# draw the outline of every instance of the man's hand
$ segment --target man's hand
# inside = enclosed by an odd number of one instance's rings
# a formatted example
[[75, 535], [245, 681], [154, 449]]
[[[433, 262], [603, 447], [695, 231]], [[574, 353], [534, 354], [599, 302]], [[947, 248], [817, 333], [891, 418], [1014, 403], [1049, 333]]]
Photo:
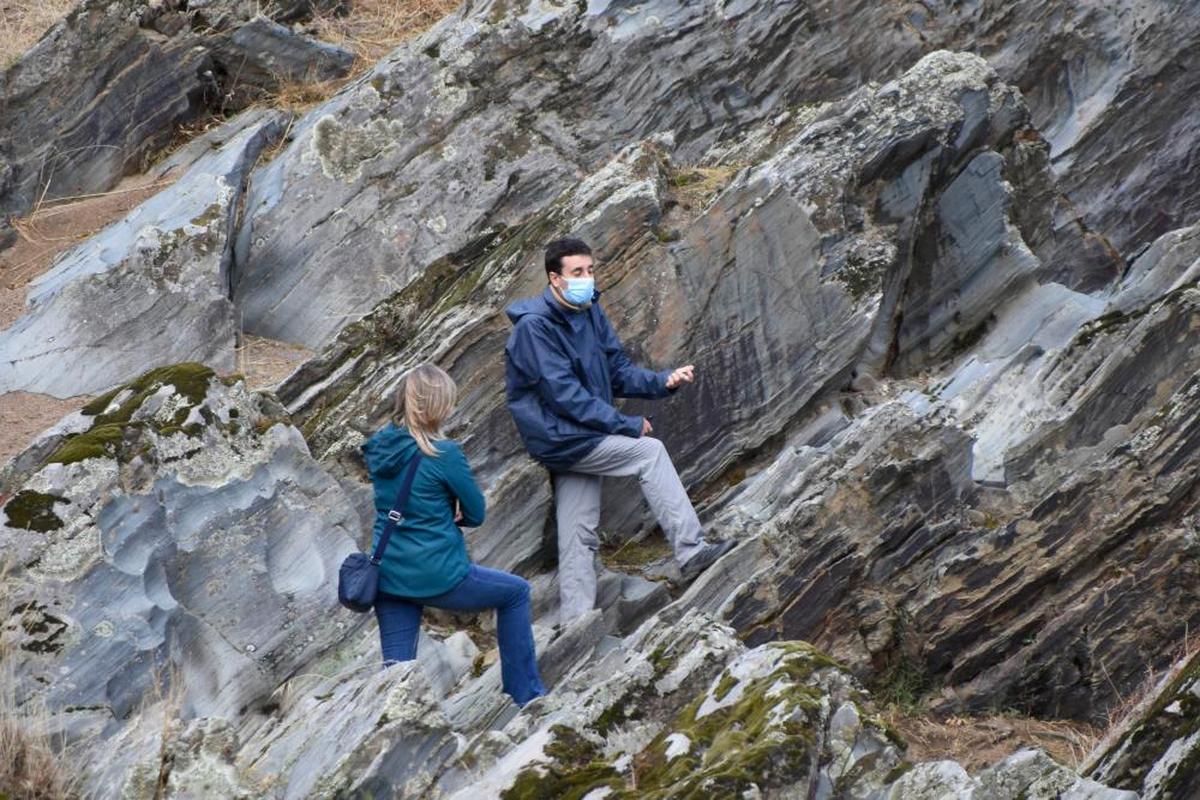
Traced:
[[644, 436], [652, 432], [653, 430], [652, 426], [648, 418], [643, 417], [642, 436]]
[[674, 389], [685, 382], [690, 383], [694, 381], [694, 365], [687, 365], [676, 369], [669, 375], [665, 385], [669, 389]]
[[454, 521], [456, 524], [461, 522], [463, 519], [463, 513], [461, 509], [461, 502], [457, 500], [455, 502], [455, 510]]

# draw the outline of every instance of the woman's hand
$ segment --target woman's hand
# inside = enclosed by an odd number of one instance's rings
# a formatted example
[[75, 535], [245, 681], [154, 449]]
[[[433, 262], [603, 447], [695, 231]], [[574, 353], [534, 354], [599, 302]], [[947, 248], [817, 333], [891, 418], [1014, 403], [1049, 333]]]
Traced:
[[463, 519], [463, 513], [461, 509], [461, 505], [460, 501], [456, 500], [455, 503], [455, 510], [454, 521], [456, 524], [461, 522]]

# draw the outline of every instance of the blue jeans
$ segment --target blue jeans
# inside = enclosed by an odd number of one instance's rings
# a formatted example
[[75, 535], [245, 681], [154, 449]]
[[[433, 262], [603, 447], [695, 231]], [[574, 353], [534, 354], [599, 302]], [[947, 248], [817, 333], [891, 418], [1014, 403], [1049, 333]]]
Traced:
[[545, 693], [538, 671], [531, 623], [530, 586], [525, 580], [512, 574], [472, 564], [466, 578], [444, 594], [421, 598], [408, 598], [379, 592], [374, 607], [379, 626], [384, 663], [415, 660], [423, 606], [459, 611], [478, 611], [490, 608], [497, 609], [497, 634], [500, 656], [503, 689], [519, 706]]

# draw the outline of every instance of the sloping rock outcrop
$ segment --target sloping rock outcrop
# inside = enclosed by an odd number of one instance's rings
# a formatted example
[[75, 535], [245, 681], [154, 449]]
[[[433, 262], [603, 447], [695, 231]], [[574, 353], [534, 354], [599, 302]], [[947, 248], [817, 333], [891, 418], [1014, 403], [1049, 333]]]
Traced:
[[[128, 174], [142, 171], [150, 159], [177, 137], [177, 127], [213, 110], [225, 114], [240, 110], [258, 89], [269, 89], [281, 78], [320, 78], [347, 72], [351, 54], [292, 35], [283, 35], [266, 20], [255, 20], [261, 4], [226, 0], [192, 5], [174, 0], [85, 0], [0, 76], [0, 218], [23, 215], [39, 202], [107, 190]], [[341, 0], [267, 4], [280, 23], [305, 18], [318, 8], [333, 10]], [[307, 63], [303, 71], [287, 64], [299, 56]]]
[[1112, 735], [1093, 766], [1092, 774], [1100, 780], [1136, 791], [1147, 797], [1185, 797], [1200, 784], [1200, 731], [1196, 707], [1200, 693], [1200, 664], [1193, 655], [1167, 676], [1166, 680], [1149, 693], [1140, 707]]
[[933, 49], [971, 48], [990, 60], [1002, 79], [1022, 90], [1050, 146], [1035, 159], [1051, 165], [1061, 181], [1016, 212], [1013, 221], [1059, 283], [1092, 291], [1120, 275], [1124, 260], [1152, 238], [1196, 219], [1186, 166], [1195, 158], [1195, 98], [1186, 69], [1198, 19], [1158, 4], [1017, 3], [928, 7], [860, 2], [820, 8], [804, 5], [672, 3], [516, 4], [476, 2], [379, 64], [373, 73], [299, 124], [292, 148], [262, 173], [239, 252], [238, 298], [250, 331], [315, 347], [328, 343], [340, 328], [368, 311], [381, 296], [414, 280], [427, 264], [461, 249], [491, 226], [519, 221], [630, 142], [667, 130], [675, 135], [668, 154], [680, 165], [695, 165], [716, 144], [807, 104], [841, 98], [867, 81], [889, 79]]
[[0, 334], [0, 392], [21, 390], [63, 397], [102, 392], [151, 367], [188, 360], [202, 361], [226, 372], [234, 367], [237, 323], [229, 287], [235, 227], [249, 172], [263, 150], [282, 135], [287, 116], [281, 112], [253, 111], [222, 129], [228, 139], [212, 141], [213, 149], [194, 162], [176, 182], [134, 209], [128, 215], [64, 254], [29, 287], [27, 312]]
[[202, 364], [182, 364], [156, 370], [99, 398], [64, 423], [62, 431], [43, 444], [41, 462], [27, 467], [19, 490], [4, 501], [4, 551], [13, 566], [6, 578], [5, 652], [17, 680], [14, 690], [18, 704], [41, 696], [71, 738], [92, 738], [100, 745], [85, 755], [100, 785], [118, 785], [140, 749], [125, 740], [142, 738], [148, 749], [158, 747], [149, 731], [130, 722], [160, 692], [174, 692], [172, 711], [185, 719], [201, 715], [237, 719], [254, 699], [262, 702], [287, 674], [342, 639], [351, 620], [330, 615], [337, 603], [330, 580], [360, 534], [358, 517], [339, 486], [311, 457], [298, 431], [281, 419], [282, 410], [267, 396], [250, 393], [239, 378], [219, 379]]
[[[764, 4], [557, 3], [472, 3], [297, 123], [288, 149], [253, 173], [240, 220], [232, 196], [173, 267], [194, 271], [221, 329], [237, 307], [252, 330], [324, 347], [270, 395], [199, 365], [163, 366], [113, 390], [44, 435], [4, 469], [2, 546], [16, 561], [0, 632], [17, 655], [19, 701], [45, 700], [95, 785], [114, 796], [185, 796], [197, 786], [223, 796], [668, 796], [746, 792], [753, 796], [1166, 798], [1190, 786], [1194, 731], [1187, 725], [1193, 668], [1164, 685], [1087, 778], [1026, 751], [973, 776], [952, 762], [912, 765], [871, 708], [869, 694], [901, 676], [939, 712], [996, 709], [1098, 722], [1200, 621], [1195, 542], [1198, 248], [1189, 163], [1195, 144], [1187, 75], [1154, 92], [1187, 59], [1192, 19], [1156, 5], [996, 4], [936, 8], [862, 3], [824, 9]], [[541, 289], [540, 247], [569, 232], [595, 245], [606, 307], [636, 360], [659, 367], [694, 361], [699, 381], [660, 406], [656, 423], [710, 529], [740, 544], [685, 591], [653, 582], [660, 564], [606, 573], [600, 609], [576, 627], [556, 630], [549, 481], [521, 450], [501, 396], [506, 303]], [[487, 624], [452, 637], [432, 624], [417, 664], [379, 673], [373, 627], [334, 605], [335, 564], [367, 531], [371, 506], [357, 449], [405, 368], [435, 360], [459, 379], [461, 404], [447, 431], [462, 441], [489, 498], [489, 521], [469, 539], [475, 560], [528, 575], [535, 587], [536, 639], [553, 695], [518, 714], [501, 694]], [[653, 533], [636, 493], [612, 482], [602, 525], [614, 540]], [[88, 284], [64, 262], [44, 280], [47, 305]], [[148, 366], [143, 354], [88, 374], [97, 389]], [[983, 56], [935, 50], [970, 38]], [[68, 376], [43, 364], [28, 380]], [[134, 313], [122, 329], [162, 319]]]

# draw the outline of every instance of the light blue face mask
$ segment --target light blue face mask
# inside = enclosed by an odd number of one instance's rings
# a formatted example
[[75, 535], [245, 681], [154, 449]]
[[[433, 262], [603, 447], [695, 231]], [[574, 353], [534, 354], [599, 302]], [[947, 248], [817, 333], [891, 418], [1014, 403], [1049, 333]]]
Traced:
[[575, 305], [584, 305], [592, 301], [595, 290], [594, 278], [586, 278], [565, 278], [566, 287], [562, 294], [567, 301]]

